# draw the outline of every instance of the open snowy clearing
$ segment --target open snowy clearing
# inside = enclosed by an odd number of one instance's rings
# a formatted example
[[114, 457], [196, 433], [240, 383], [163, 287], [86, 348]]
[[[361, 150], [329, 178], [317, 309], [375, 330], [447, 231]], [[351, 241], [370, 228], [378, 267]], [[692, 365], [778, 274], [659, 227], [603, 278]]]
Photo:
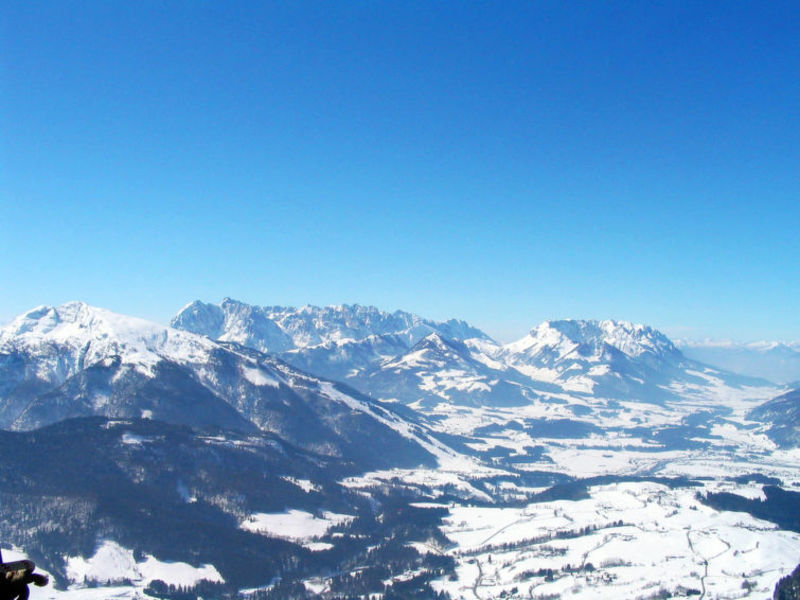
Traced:
[[[145, 560], [139, 562], [135, 560], [133, 551], [125, 548], [115, 542], [106, 540], [100, 544], [93, 556], [87, 559], [80, 557], [65, 557], [67, 568], [67, 575], [72, 583], [67, 590], [58, 590], [53, 587], [53, 580], [44, 588], [33, 587], [32, 597], [50, 600], [95, 600], [144, 598], [143, 590], [152, 581], [157, 579], [176, 586], [192, 586], [202, 580], [217, 582], [225, 581], [213, 565], [205, 565], [194, 567], [186, 563], [160, 561], [150, 555], [145, 555]], [[27, 558], [24, 554], [16, 550], [3, 549], [3, 559], [7, 562]], [[130, 580], [132, 585], [113, 585], [124, 580]], [[36, 572], [50, 575], [38, 567]], [[100, 584], [100, 587], [86, 587], [94, 583]], [[112, 585], [105, 585], [108, 581]]]
[[295, 540], [309, 540], [322, 536], [333, 526], [351, 521], [354, 516], [325, 512], [319, 517], [304, 511], [292, 509], [279, 513], [256, 513], [250, 516], [241, 523], [240, 527], [246, 530], [267, 535]]
[[222, 582], [222, 576], [212, 564], [196, 567], [180, 562], [169, 563], [160, 561], [150, 555], [146, 555], [144, 561], [137, 562], [132, 550], [127, 549], [112, 541], [104, 541], [97, 549], [94, 555], [88, 559], [80, 557], [65, 557], [67, 577], [74, 583], [81, 584], [88, 582], [113, 582], [127, 579], [145, 584], [157, 579], [173, 585], [191, 586], [202, 580]]

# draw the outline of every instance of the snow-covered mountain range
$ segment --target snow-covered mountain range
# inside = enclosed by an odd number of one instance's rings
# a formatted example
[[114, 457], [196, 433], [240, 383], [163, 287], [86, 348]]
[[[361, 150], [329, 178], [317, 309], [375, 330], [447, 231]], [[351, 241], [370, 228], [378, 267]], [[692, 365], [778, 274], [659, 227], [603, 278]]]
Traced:
[[688, 360], [665, 335], [649, 327], [625, 322], [572, 320], [546, 321], [515, 342], [501, 346], [480, 330], [461, 321], [433, 322], [405, 312], [385, 313], [373, 307], [349, 306], [288, 308], [282, 307], [254, 307], [227, 298], [219, 306], [194, 301], [173, 318], [172, 325], [222, 341], [231, 340], [261, 350], [270, 349], [293, 366], [315, 374], [346, 382], [376, 398], [410, 404], [423, 400], [428, 406], [441, 401], [474, 405], [521, 405], [551, 393], [653, 402], [674, 399], [688, 388], [705, 386], [710, 375], [733, 386], [764, 384]]
[[437, 332], [447, 337], [459, 339], [477, 338], [488, 339], [486, 334], [464, 322], [454, 319], [443, 322], [435, 322], [403, 311], [385, 312], [371, 306], [343, 305], [322, 307], [306, 306], [299, 308], [272, 306], [258, 307], [227, 298], [217, 305], [194, 301], [182, 309], [171, 321], [172, 326], [223, 341], [233, 341], [266, 352], [276, 353], [328, 344], [341, 345], [387, 335], [397, 336], [410, 346], [431, 333]]
[[[23, 431], [74, 417], [146, 418], [201, 427], [214, 426], [243, 431], [268, 431], [304, 448], [327, 455], [377, 460], [385, 464], [433, 462], [433, 457], [422, 447], [429, 442], [418, 436], [414, 425], [349, 388], [302, 373], [276, 358], [237, 344], [216, 342], [204, 336], [124, 316], [75, 301], [58, 307], [39, 307], [15, 319], [0, 331], [0, 426]], [[385, 441], [387, 453], [378, 455], [364, 451], [371, 440], [377, 437]]]
[[705, 385], [709, 376], [721, 379], [731, 386], [760, 385], [767, 382], [744, 378], [712, 368], [689, 359], [662, 333], [647, 326], [623, 321], [562, 320], [543, 322], [522, 339], [499, 348], [488, 355], [536, 380], [552, 382], [573, 393], [620, 399], [657, 402], [668, 399], [676, 399], [687, 385]]
[[800, 487], [800, 437], [796, 426], [797, 392], [696, 361], [656, 329], [621, 321], [560, 320], [543, 322], [513, 344], [501, 344], [463, 321], [434, 322], [402, 311], [387, 313], [373, 307], [255, 307], [226, 298], [220, 305], [192, 302], [166, 327], [77, 302], [33, 309], [0, 329], [0, 430], [0, 445], [7, 460], [0, 463], [0, 537], [39, 555], [61, 586], [71, 586], [62, 599], [94, 597], [89, 577], [120, 583], [114, 597], [135, 598], [147, 587], [153, 595], [185, 593], [167, 588], [163, 578], [192, 587], [191, 597], [244, 593], [256, 598], [332, 598], [339, 594], [432, 598], [437, 592], [482, 597], [655, 597], [657, 581], [674, 597], [690, 597], [707, 590], [721, 596], [764, 597], [800, 550], [800, 531], [793, 533], [790, 487]]

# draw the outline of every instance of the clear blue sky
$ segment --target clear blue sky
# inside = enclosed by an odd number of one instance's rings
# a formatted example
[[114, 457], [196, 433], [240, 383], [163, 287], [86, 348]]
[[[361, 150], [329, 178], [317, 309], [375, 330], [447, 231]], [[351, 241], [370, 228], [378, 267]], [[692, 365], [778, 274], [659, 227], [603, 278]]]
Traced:
[[504, 340], [515, 338], [546, 317], [619, 318], [648, 323], [675, 335], [800, 340], [800, 2], [787, 2], [253, 2], [50, 2], [6, 0], [0, 20], [0, 322], [38, 304], [55, 304], [75, 299], [163, 322], [189, 301], [230, 296], [256, 304], [358, 303], [410, 310], [432, 318], [462, 317]]

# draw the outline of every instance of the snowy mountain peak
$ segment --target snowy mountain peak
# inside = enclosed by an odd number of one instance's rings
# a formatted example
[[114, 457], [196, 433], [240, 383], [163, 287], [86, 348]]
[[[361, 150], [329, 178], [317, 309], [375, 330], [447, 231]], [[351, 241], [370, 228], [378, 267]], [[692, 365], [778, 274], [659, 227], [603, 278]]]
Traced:
[[19, 316], [14, 319], [0, 331], [0, 336], [5, 336], [29, 334], [43, 334], [57, 326], [60, 319], [54, 307], [42, 305], [31, 310]]
[[[243, 432], [268, 431], [313, 452], [350, 459], [360, 455], [368, 439], [385, 439], [408, 465], [433, 464], [434, 459], [410, 424], [353, 391], [293, 369], [288, 364], [252, 349], [218, 343], [203, 336], [115, 313], [81, 303], [71, 303], [56, 307], [43, 306], [23, 314], [0, 332], [0, 427], [27, 430], [70, 418], [94, 416], [127, 419], [149, 419], [197, 427], [219, 427]], [[213, 314], [215, 309], [195, 302], [186, 309]], [[238, 309], [248, 313], [252, 308], [241, 304]]]
[[432, 372], [444, 370], [449, 372], [453, 369], [472, 369], [475, 362], [468, 347], [459, 340], [449, 339], [434, 331], [419, 341], [405, 353], [395, 357], [383, 363], [382, 368], [390, 370], [397, 369], [421, 369]]
[[625, 321], [605, 320], [553, 320], [544, 322], [534, 329], [523, 339], [508, 345], [508, 349], [519, 352], [531, 349], [547, 347], [562, 354], [571, 352], [580, 347], [583, 354], [589, 353], [596, 354], [603, 352], [605, 347], [611, 347], [631, 357], [637, 357], [643, 354], [652, 354], [658, 356], [674, 355], [680, 353], [672, 342], [662, 333], [648, 326]]
[[82, 302], [75, 301], [56, 307], [41, 305], [17, 317], [3, 329], [0, 335], [45, 335], [65, 323], [75, 323], [80, 321], [89, 322], [93, 320], [93, 308]]
[[47, 338], [54, 342], [78, 338], [85, 339], [94, 336], [129, 333], [132, 331], [145, 329], [151, 331], [162, 327], [143, 320], [116, 314], [106, 310], [75, 301], [57, 307], [47, 306], [40, 306], [16, 318], [0, 331], [0, 343], [6, 342], [13, 338], [20, 338], [30, 341]]
[[412, 349], [412, 351], [431, 350], [438, 352], [455, 352], [459, 354], [469, 355], [469, 349], [462, 341], [448, 339], [437, 332], [432, 332], [417, 343]]
[[28, 355], [52, 356], [52, 378], [62, 379], [92, 364], [98, 363], [110, 357], [119, 357], [122, 363], [132, 365], [143, 373], [150, 373], [154, 365], [166, 358], [181, 362], [205, 360], [214, 343], [189, 333], [165, 327], [142, 319], [122, 315], [81, 302], [70, 302], [57, 307], [40, 306], [16, 318], [0, 331], [0, 353], [23, 352]]
[[[616, 396], [630, 394], [631, 390], [642, 385], [641, 381], [668, 380], [679, 371], [685, 359], [681, 353], [664, 334], [648, 326], [613, 320], [558, 320], [543, 322], [522, 339], [502, 347], [493, 357], [529, 376], [539, 380], [557, 382], [569, 389], [586, 393], [603, 393]], [[648, 389], [647, 395], [654, 398], [657, 394]]]

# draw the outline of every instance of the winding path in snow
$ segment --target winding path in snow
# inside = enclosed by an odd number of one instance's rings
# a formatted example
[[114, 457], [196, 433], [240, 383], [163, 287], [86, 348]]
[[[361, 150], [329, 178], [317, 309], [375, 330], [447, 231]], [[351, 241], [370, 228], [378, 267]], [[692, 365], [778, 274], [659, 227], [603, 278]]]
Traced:
[[702, 575], [700, 579], [701, 585], [701, 595], [699, 600], [704, 600], [707, 594], [706, 581], [710, 573], [708, 573], [710, 561], [715, 559], [729, 551], [731, 547], [730, 543], [720, 537], [715, 532], [713, 536], [727, 547], [722, 551], [710, 557], [705, 557], [695, 549], [691, 536], [692, 533], [710, 533], [706, 530], [697, 530], [687, 529], [686, 534], [687, 539], [690, 550], [695, 556], [703, 560], [704, 566], [704, 575]]
[[477, 559], [474, 560], [478, 569], [478, 576], [475, 581], [472, 587], [472, 591], [474, 595], [477, 600], [482, 600], [478, 593], [477, 589], [481, 584], [483, 577], [483, 573], [480, 561]]

